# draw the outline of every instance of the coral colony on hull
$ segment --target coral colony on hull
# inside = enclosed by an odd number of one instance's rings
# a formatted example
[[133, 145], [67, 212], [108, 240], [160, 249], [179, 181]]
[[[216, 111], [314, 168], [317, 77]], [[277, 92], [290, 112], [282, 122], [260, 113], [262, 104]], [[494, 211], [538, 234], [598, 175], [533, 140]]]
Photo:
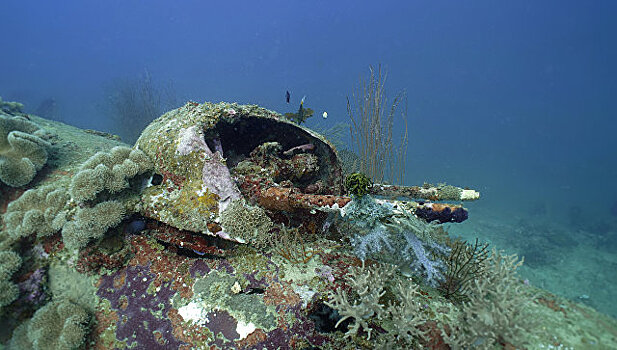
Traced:
[[515, 271], [523, 262], [480, 243], [472, 245], [449, 237], [440, 225], [467, 220], [467, 210], [459, 204], [437, 203], [479, 199], [478, 192], [447, 185], [399, 186], [372, 183], [360, 174], [345, 174], [336, 150], [327, 139], [277, 113], [257, 106], [190, 102], [155, 119], [132, 147], [105, 133], [79, 129], [23, 113], [19, 103], [0, 101], [0, 211], [3, 220], [0, 235], [0, 341], [11, 349], [382, 349], [537, 348], [617, 348], [614, 320], [519, 281]]

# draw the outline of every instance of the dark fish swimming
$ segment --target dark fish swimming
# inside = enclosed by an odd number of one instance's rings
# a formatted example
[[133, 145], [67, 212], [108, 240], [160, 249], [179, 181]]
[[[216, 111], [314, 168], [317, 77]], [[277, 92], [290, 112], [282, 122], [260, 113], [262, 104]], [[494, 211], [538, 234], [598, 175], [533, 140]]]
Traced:
[[286, 103], [290, 103], [290, 92], [288, 91], [286, 91]]

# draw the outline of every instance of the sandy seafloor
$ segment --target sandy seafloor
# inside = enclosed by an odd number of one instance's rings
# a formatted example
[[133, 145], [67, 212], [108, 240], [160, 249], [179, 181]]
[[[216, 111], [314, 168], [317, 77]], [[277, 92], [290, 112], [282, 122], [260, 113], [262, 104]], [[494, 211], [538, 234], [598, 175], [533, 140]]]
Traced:
[[617, 220], [602, 222], [605, 232], [597, 234], [594, 228], [553, 220], [546, 215], [528, 215], [514, 214], [510, 211], [488, 210], [479, 202], [468, 206], [471, 210], [470, 219], [464, 223], [450, 226], [449, 230], [454, 236], [459, 235], [469, 241], [473, 241], [476, 237], [511, 254], [515, 253], [524, 258], [525, 263], [519, 270], [521, 278], [526, 279], [533, 285], [565, 297], [569, 299], [592, 307], [601, 312], [617, 318], [617, 266], [616, 244], [610, 237], [617, 237]]

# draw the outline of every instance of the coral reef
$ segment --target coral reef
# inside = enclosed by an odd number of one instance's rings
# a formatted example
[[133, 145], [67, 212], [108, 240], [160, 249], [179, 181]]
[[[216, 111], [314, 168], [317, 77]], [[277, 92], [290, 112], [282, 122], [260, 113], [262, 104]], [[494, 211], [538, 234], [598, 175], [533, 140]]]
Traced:
[[99, 297], [109, 301], [109, 307], [116, 311], [118, 318], [115, 338], [129, 346], [137, 346], [147, 348], [159, 348], [163, 346], [177, 348], [182, 344], [173, 337], [171, 321], [165, 318], [158, 318], [153, 313], [159, 313], [166, 316], [171, 307], [171, 297], [175, 294], [167, 282], [157, 287], [156, 293], [149, 293], [148, 288], [156, 276], [144, 266], [132, 266], [112, 275], [104, 277], [97, 293]]
[[14, 115], [20, 115], [22, 114], [24, 105], [22, 103], [16, 102], [12, 102], [4, 101], [1, 96], [0, 99], [0, 111], [4, 114], [16, 116]]
[[[241, 285], [239, 284], [240, 289], [234, 292], [234, 285], [238, 283], [238, 279], [223, 272], [212, 271], [203, 278], [196, 282], [193, 288], [195, 294], [194, 301], [179, 309], [180, 314], [183, 314], [187, 307], [196, 308], [200, 309], [201, 317], [192, 320], [199, 323], [211, 318], [220, 319], [222, 314], [226, 314], [237, 323], [236, 332], [243, 327], [249, 327], [255, 329], [259, 328], [266, 332], [274, 330], [277, 325], [277, 314], [274, 307], [268, 306], [265, 302], [265, 297], [257, 293], [241, 293]], [[246, 336], [249, 333], [243, 334], [237, 333], [232, 336], [232, 339]]]
[[[450, 252], [450, 248], [445, 245], [439, 244], [432, 240], [422, 241], [418, 238], [417, 233], [412, 230], [406, 230], [403, 228], [400, 232], [405, 240], [406, 245], [402, 251], [402, 255], [406, 261], [411, 261], [410, 268], [418, 275], [422, 276], [428, 285], [435, 287], [445, 279], [444, 274], [446, 266], [443, 260]], [[406, 224], [405, 227], [412, 227], [412, 225]]]
[[513, 344], [517, 349], [528, 345], [541, 321], [541, 316], [538, 310], [538, 306], [533, 302], [534, 298], [530, 288], [520, 281], [517, 277], [516, 270], [524, 263], [515, 255], [506, 255], [493, 249], [489, 258], [485, 262], [487, 271], [469, 287], [468, 300], [463, 303], [457, 325], [456, 332], [447, 340], [454, 346], [469, 347], [473, 346], [478, 348], [489, 349], [498, 345]]
[[449, 222], [459, 223], [467, 220], [468, 216], [467, 210], [461, 206], [438, 203], [424, 203], [420, 202], [416, 207], [414, 213], [417, 217], [421, 218], [428, 222], [448, 223]]
[[438, 242], [439, 236], [436, 232], [435, 226], [428, 224], [403, 208], [396, 208], [388, 202], [378, 202], [368, 194], [357, 198], [344, 208], [344, 222], [350, 224], [355, 233], [349, 238], [356, 255], [363, 260], [369, 258], [398, 265], [405, 270], [410, 270], [422, 277], [428, 285], [435, 286], [444, 279], [445, 265], [443, 261], [449, 253], [449, 248], [443, 243]]
[[72, 219], [63, 226], [62, 231], [62, 235], [64, 243], [69, 249], [79, 249], [85, 247], [91, 240], [101, 238], [106, 233], [108, 229], [116, 226], [121, 222], [125, 215], [126, 211], [124, 204], [117, 201], [106, 201], [97, 204], [91, 208], [79, 208]]
[[64, 188], [57, 188], [51, 185], [47, 185], [38, 188], [29, 190], [16, 200], [11, 202], [8, 206], [4, 219], [6, 223], [6, 228], [8, 233], [15, 238], [28, 236], [35, 233], [41, 236], [49, 236], [60, 230], [66, 222], [66, 212], [63, 210], [70, 197]]
[[181, 156], [191, 156], [192, 153], [203, 153], [204, 162], [201, 179], [203, 183], [205, 190], [214, 194], [218, 197], [219, 201], [220, 210], [223, 211], [231, 201], [240, 198], [240, 193], [231, 177], [229, 170], [224, 162], [219, 139], [214, 138], [215, 149], [214, 153], [206, 143], [201, 130], [196, 126], [192, 126], [185, 129], [180, 130], [177, 150], [175, 151]]
[[[66, 264], [51, 263], [47, 271], [47, 280], [46, 289], [52, 300], [69, 300], [73, 303], [92, 313], [96, 311], [98, 307], [98, 301], [96, 297], [97, 286], [100, 276], [88, 276], [77, 271], [72, 263], [74, 258], [68, 260]], [[57, 255], [62, 255], [62, 252], [58, 252]], [[56, 258], [54, 262], [58, 262], [59, 259]]]
[[46, 164], [48, 157], [48, 150], [52, 145], [45, 139], [47, 136], [46, 132], [33, 122], [21, 116], [12, 116], [0, 114], [0, 181], [12, 187], [19, 187], [30, 183], [36, 174]]
[[0, 282], [0, 311], [2, 311], [4, 307], [11, 305], [14, 301], [18, 299], [19, 295], [19, 290], [18, 286], [13, 283], [9, 281]]
[[[101, 238], [109, 228], [118, 225], [125, 216], [127, 210], [124, 203], [114, 200], [95, 201], [104, 191], [114, 195], [130, 187], [129, 181], [148, 171], [152, 166], [143, 152], [125, 147], [114, 147], [108, 152], [98, 152], [83, 163], [67, 188], [64, 184], [48, 185], [26, 191], [21, 197], [8, 205], [5, 220], [8, 234], [15, 238], [24, 237], [35, 233], [39, 236], [49, 236], [61, 230], [64, 242], [71, 250], [85, 247], [91, 240]], [[79, 206], [71, 205], [70, 201], [89, 202]]]
[[346, 176], [345, 181], [345, 187], [348, 193], [352, 194], [358, 197], [364, 196], [369, 193], [370, 189], [373, 185], [371, 180], [365, 175], [361, 173], [353, 173]]
[[270, 231], [273, 226], [272, 221], [261, 207], [249, 205], [243, 199], [232, 201], [226, 210], [221, 213], [221, 225], [224, 230], [229, 233], [240, 238], [244, 241], [249, 243], [257, 247], [265, 247]]
[[480, 244], [477, 238], [473, 245], [460, 240], [456, 240], [451, 244], [452, 248], [451, 252], [445, 262], [447, 266], [447, 271], [444, 279], [438, 288], [444, 297], [456, 301], [462, 301], [467, 299], [466, 295], [469, 291], [469, 289], [474, 280], [480, 277], [485, 273], [486, 267], [484, 263], [489, 256], [488, 243]]
[[98, 194], [105, 190], [112, 194], [116, 193], [129, 187], [129, 180], [152, 169], [152, 165], [147, 156], [139, 150], [120, 146], [116, 146], [108, 152], [98, 152], [83, 163], [79, 171], [74, 176], [69, 187], [69, 192], [74, 200], [79, 201], [87, 201], [95, 199]]
[[140, 178], [152, 168], [152, 164], [147, 156], [139, 150], [121, 146], [115, 146], [108, 152], [98, 152], [82, 163], [78, 171], [72, 179], [68, 189], [71, 199], [76, 202], [86, 202], [75, 208], [71, 208], [65, 216], [66, 223], [62, 226], [62, 235], [65, 245], [70, 249], [80, 249], [86, 246], [92, 240], [102, 238], [109, 229], [118, 225], [125, 217], [127, 213], [126, 201], [113, 200], [104, 200], [111, 197], [124, 198], [119, 193], [131, 188], [131, 182], [141, 187]]
[[515, 256], [506, 256], [494, 250], [486, 262], [488, 272], [475, 280], [469, 291], [468, 298], [457, 310], [453, 305], [446, 302], [429, 302], [429, 298], [414, 282], [396, 280], [393, 267], [380, 265], [352, 267], [345, 278], [351, 289], [347, 292], [341, 288], [331, 291], [326, 303], [340, 314], [336, 328], [349, 318], [354, 320], [348, 327], [344, 337], [352, 337], [358, 335], [366, 335], [366, 339], [376, 338], [372, 335], [377, 333], [376, 342], [380, 348], [423, 348], [429, 343], [447, 344], [453, 348], [474, 348], [491, 349], [499, 345], [528, 346], [530, 341], [538, 335], [537, 326], [542, 319], [530, 289], [516, 278], [516, 268], [522, 264]]
[[[270, 236], [269, 243], [273, 251], [292, 264], [306, 264], [316, 255], [317, 250], [309, 247], [309, 244], [302, 238], [302, 234], [298, 228], [289, 229], [283, 224], [279, 232]], [[319, 275], [326, 278], [331, 277], [331, 270], [329, 275], [327, 268], [323, 269], [319, 269]]]
[[86, 247], [79, 252], [79, 257], [76, 263], [75, 269], [81, 273], [93, 274], [98, 273], [101, 269], [105, 269], [111, 271], [121, 268], [125, 263], [130, 253], [128, 246], [124, 245], [123, 238], [119, 235], [111, 235], [105, 237], [99, 244]]
[[292, 188], [271, 187], [265, 190], [259, 190], [259, 188], [253, 188], [257, 191], [250, 190], [257, 195], [259, 204], [263, 207], [270, 210], [280, 210], [292, 213], [296, 212], [303, 213], [307, 210], [335, 208], [339, 208], [343, 207], [351, 201], [351, 198], [342, 196], [304, 194]]
[[32, 304], [37, 305], [41, 304], [45, 299], [47, 295], [44, 291], [47, 277], [46, 270], [43, 268], [38, 268], [29, 275], [26, 280], [22, 281], [18, 285], [20, 291], [20, 295], [25, 299], [24, 302]]
[[88, 332], [88, 325], [90, 317], [84, 309], [73, 303], [67, 300], [50, 302], [36, 312], [28, 323], [28, 329], [27, 336], [32, 345], [32, 348], [36, 350], [54, 350], [77, 349], [83, 346]]
[[369, 318], [382, 318], [384, 313], [384, 306], [378, 302], [385, 293], [384, 286], [387, 280], [393, 277], [394, 272], [393, 268], [385, 265], [381, 267], [370, 269], [365, 267], [364, 262], [361, 268], [354, 268], [350, 271], [350, 275], [347, 279], [351, 286], [353, 291], [358, 294], [357, 300], [352, 303], [349, 302], [347, 295], [339, 290], [335, 293], [330, 295], [331, 302], [326, 302], [327, 305], [337, 310], [340, 315], [342, 316], [335, 326], [335, 328], [348, 318], [352, 318], [354, 322], [344, 337], [349, 337], [358, 333], [361, 329], [368, 334], [367, 339], [371, 338], [372, 329], [367, 322]]
[[[337, 153], [325, 139], [271, 111], [254, 106], [190, 102], [152, 122], [134, 148], [125, 147], [103, 133], [87, 132], [29, 115], [33, 122], [56, 134], [47, 166], [27, 188], [1, 186], [0, 271], [3, 328], [0, 343], [19, 349], [42, 347], [113, 349], [141, 348], [216, 349], [359, 349], [511, 347], [546, 348], [564, 346], [589, 349], [593, 343], [614, 347], [617, 322], [597, 315], [593, 310], [544, 292], [540, 294], [515, 276], [520, 261], [496, 252], [488, 259], [477, 244], [475, 249], [453, 242], [438, 223], [457, 222], [468, 213], [462, 206], [431, 201], [473, 199], [477, 192], [446, 185], [394, 188], [376, 183], [365, 196], [343, 195], [343, 181]], [[376, 188], [396, 196], [418, 197], [423, 203], [371, 197]], [[88, 314], [96, 319], [89, 332]]]
[[[355, 338], [366, 334], [366, 340], [373, 339], [376, 349], [438, 348], [435, 344], [445, 345], [442, 334], [447, 326], [445, 317], [435, 317], [431, 314], [443, 308], [439, 303], [432, 307], [428, 307], [428, 299], [424, 295], [418, 285], [408, 280], [396, 280], [395, 275], [395, 267], [387, 265], [375, 265], [368, 267], [363, 263], [361, 267], [352, 267], [345, 278], [352, 288], [349, 293], [339, 289], [329, 292], [329, 300], [324, 303], [338, 312], [339, 318], [334, 327], [340, 327], [348, 318], [353, 320], [344, 336], [346, 338]], [[440, 321], [439, 326], [434, 320]]]
[[21, 257], [16, 253], [12, 251], [8, 251], [0, 251], [0, 309], [3, 307], [8, 305], [14, 301], [19, 296], [19, 287], [11, 281], [12, 275], [18, 270], [21, 265], [22, 261]]

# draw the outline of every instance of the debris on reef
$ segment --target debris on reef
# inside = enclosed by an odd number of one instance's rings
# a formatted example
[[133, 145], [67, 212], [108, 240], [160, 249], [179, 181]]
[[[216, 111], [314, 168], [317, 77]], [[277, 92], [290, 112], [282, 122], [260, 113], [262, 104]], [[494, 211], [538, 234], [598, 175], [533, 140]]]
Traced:
[[[274, 187], [285, 191], [320, 188], [319, 192], [311, 195], [342, 195], [341, 169], [334, 150], [327, 141], [311, 131], [286, 120], [274, 112], [255, 106], [242, 106], [235, 104], [189, 104], [169, 112], [151, 123], [143, 132], [135, 147], [143, 151], [154, 161], [154, 173], [162, 176], [161, 184], [149, 186], [143, 191], [140, 210], [142, 215], [180, 229], [203, 233], [243, 242], [247, 239], [235, 236], [220, 224], [220, 217], [232, 202], [243, 196], [253, 205], [267, 203], [269, 198], [278, 196]], [[313, 146], [297, 148], [300, 153], [292, 152], [285, 154], [281, 150], [308, 144]], [[213, 232], [210, 228], [214, 225], [222, 229]]]
[[[472, 281], [476, 287], [464, 289], [470, 304], [454, 303], [435, 286], [447, 286], [449, 293], [456, 290], [456, 267], [455, 246], [439, 224], [460, 222], [468, 217], [462, 205], [436, 202], [478, 199], [478, 192], [447, 185], [400, 187], [375, 184], [362, 197], [346, 189], [337, 152], [326, 138], [273, 112], [256, 106], [189, 102], [151, 122], [132, 149], [101, 133], [87, 132], [29, 115], [30, 120], [55, 135], [50, 143], [48, 162], [26, 189], [0, 185], [0, 253], [7, 258], [0, 263], [7, 299], [0, 312], [7, 325], [0, 334], [0, 343], [23, 348], [45, 336], [72, 335], [67, 347], [109, 348], [248, 349], [325, 348], [338, 349], [369, 348], [412, 348], [445, 349], [476, 343], [513, 346], [552, 344], [584, 347], [592, 340], [604, 344], [614, 344], [602, 327], [580, 326], [587, 317], [600, 317], [588, 308], [543, 293], [539, 300], [534, 288], [519, 282], [514, 272], [519, 260], [494, 253], [487, 268]], [[563, 329], [549, 334], [524, 319], [520, 304], [552, 330]], [[499, 321], [484, 334], [472, 329], [486, 320]], [[47, 331], [40, 327], [47, 318], [59, 321]], [[508, 314], [520, 313], [515, 324], [508, 325]], [[602, 325], [615, 325], [613, 321], [602, 319]], [[584, 340], [571, 335], [585, 333]], [[28, 338], [28, 329], [37, 330]]]
[[437, 185], [425, 184], [421, 186], [401, 186], [380, 184], [376, 184], [370, 188], [370, 194], [391, 197], [404, 197], [436, 201], [450, 200], [451, 201], [465, 201], [476, 200], [480, 198], [480, 193], [474, 190], [465, 188], [465, 189], [449, 185], [441, 184]]

